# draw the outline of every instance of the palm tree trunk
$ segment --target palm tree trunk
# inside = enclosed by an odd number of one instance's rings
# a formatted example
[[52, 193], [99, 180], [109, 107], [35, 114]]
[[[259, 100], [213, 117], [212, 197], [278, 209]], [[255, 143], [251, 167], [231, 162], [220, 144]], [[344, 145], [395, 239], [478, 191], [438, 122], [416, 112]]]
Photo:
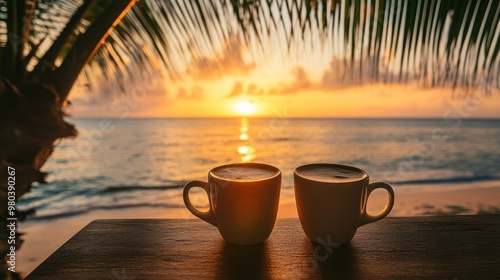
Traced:
[[[23, 78], [26, 71], [20, 57], [23, 44], [22, 36], [14, 36], [9, 43], [12, 48], [8, 49], [9, 59], [9, 64], [2, 68], [0, 79], [0, 144], [1, 148], [0, 153], [0, 196], [1, 202], [0, 219], [5, 222], [9, 216], [7, 209], [8, 179], [5, 171], [10, 167], [16, 168], [16, 179], [15, 194], [16, 200], [29, 190], [33, 182], [44, 182], [45, 174], [39, 171], [52, 152], [56, 139], [76, 136], [76, 131], [73, 125], [66, 123], [63, 119], [64, 114], [62, 108], [69, 93], [84, 66], [102, 44], [111, 31], [137, 0], [113, 0], [83, 34], [79, 37], [58, 69], [52, 71], [51, 67], [39, 68], [37, 75], [32, 76], [31, 81], [27, 81]], [[0, 279], [20, 279], [19, 275], [8, 271], [6, 257], [10, 250], [10, 245], [7, 238], [9, 233], [8, 227], [4, 226], [0, 228], [0, 253], [5, 261], [0, 263]], [[70, 27], [61, 33], [61, 39], [44, 59], [51, 60], [61, 52], [61, 48], [74, 32]], [[19, 26], [17, 4], [23, 1], [9, 1], [9, 7], [16, 11], [11, 23], [8, 27], [12, 34], [20, 34], [24, 26]], [[83, 14], [92, 0], [84, 2], [79, 12]], [[16, 231], [16, 250], [21, 242], [19, 235]], [[16, 217], [21, 221], [24, 217], [23, 213], [17, 212]], [[77, 15], [72, 25], [76, 25], [82, 15]], [[22, 70], [22, 75], [11, 75]]]

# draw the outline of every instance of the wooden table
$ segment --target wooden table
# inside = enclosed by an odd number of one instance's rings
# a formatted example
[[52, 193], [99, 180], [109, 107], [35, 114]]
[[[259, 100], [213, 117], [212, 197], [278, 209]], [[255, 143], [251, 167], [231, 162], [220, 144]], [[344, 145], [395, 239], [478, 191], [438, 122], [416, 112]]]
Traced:
[[92, 222], [73, 237], [32, 272], [26, 279], [174, 279], [315, 279], [320, 278], [335, 279], [396, 279], [419, 278], [442, 279], [500, 279], [500, 215], [457, 216], [390, 218], [361, 227], [351, 243], [336, 249], [325, 248], [310, 242], [303, 233], [298, 219], [279, 219], [271, 236], [264, 244], [250, 247], [240, 247], [223, 242], [216, 228], [200, 220], [162, 219], [97, 220]]

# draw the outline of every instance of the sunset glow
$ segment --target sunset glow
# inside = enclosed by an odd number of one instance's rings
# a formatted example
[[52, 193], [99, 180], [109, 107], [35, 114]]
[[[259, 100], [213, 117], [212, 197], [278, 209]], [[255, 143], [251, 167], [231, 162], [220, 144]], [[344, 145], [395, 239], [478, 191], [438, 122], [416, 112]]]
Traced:
[[[429, 88], [420, 83], [402, 83], [390, 84], [374, 81], [356, 82], [342, 79], [345, 69], [338, 69], [341, 64], [335, 63], [331, 52], [314, 52], [307, 56], [300, 57], [292, 63], [285, 63], [278, 55], [266, 60], [251, 57], [248, 50], [240, 43], [232, 43], [221, 48], [224, 57], [218, 59], [211, 56], [203, 57], [214, 65], [213, 69], [199, 68], [196, 64], [190, 65], [180, 80], [143, 81], [130, 85], [125, 93], [116, 94], [116, 97], [105, 102], [97, 102], [86, 98], [84, 92], [76, 92], [71, 96], [73, 105], [68, 112], [75, 117], [140, 117], [195, 118], [218, 117], [326, 118], [441, 118], [445, 115], [455, 116], [472, 101], [462, 98], [454, 98], [454, 96], [464, 96], [463, 90], [458, 89], [454, 94], [451, 88]], [[473, 100], [476, 106], [470, 108], [468, 117], [477, 118], [500, 118], [500, 102], [498, 90], [493, 89], [490, 95], [478, 94], [478, 100]]]
[[257, 107], [253, 104], [247, 101], [239, 101], [234, 105], [234, 109], [239, 113], [243, 115], [249, 115], [255, 112], [256, 108]]

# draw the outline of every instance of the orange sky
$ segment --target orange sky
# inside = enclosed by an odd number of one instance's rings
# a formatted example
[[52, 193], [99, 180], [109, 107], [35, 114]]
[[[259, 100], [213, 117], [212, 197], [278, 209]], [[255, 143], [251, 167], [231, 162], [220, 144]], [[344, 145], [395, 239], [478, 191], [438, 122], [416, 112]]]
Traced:
[[75, 117], [233, 117], [244, 115], [235, 109], [235, 104], [244, 101], [254, 105], [255, 111], [249, 116], [264, 117], [282, 116], [293, 117], [435, 117], [440, 118], [446, 115], [461, 115], [461, 117], [500, 117], [500, 94], [498, 90], [485, 97], [482, 90], [475, 99], [454, 98], [450, 89], [440, 88], [425, 88], [421, 83], [401, 84], [387, 84], [365, 81], [362, 85], [358, 82], [342, 78], [344, 72], [343, 63], [332, 60], [332, 54], [327, 52], [304, 55], [302, 59], [291, 60], [279, 54], [272, 54], [265, 58], [253, 59], [242, 45], [235, 41], [224, 44], [218, 58], [194, 58], [176, 80], [146, 79], [126, 86], [126, 93], [106, 99], [90, 100], [82, 90], [75, 89], [70, 97], [73, 104], [68, 113]]

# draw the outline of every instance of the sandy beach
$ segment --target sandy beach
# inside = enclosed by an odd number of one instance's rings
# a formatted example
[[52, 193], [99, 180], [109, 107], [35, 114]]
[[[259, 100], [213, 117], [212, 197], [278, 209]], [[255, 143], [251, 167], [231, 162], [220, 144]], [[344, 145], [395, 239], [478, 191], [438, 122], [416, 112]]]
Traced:
[[[197, 218], [183, 208], [171, 209], [147, 207], [137, 207], [112, 210], [99, 210], [81, 215], [47, 221], [28, 220], [20, 225], [21, 231], [25, 233], [25, 241], [19, 251], [19, 259], [17, 270], [26, 275], [30, 272], [52, 253], [91, 221], [97, 219], [126, 219], [159, 218], [193, 219]], [[443, 191], [433, 191], [432, 186], [424, 187], [407, 187], [395, 188], [396, 201], [390, 216], [446, 215], [500, 213], [500, 187], [497, 182], [483, 182], [465, 186], [450, 186], [449, 190]], [[374, 213], [383, 208], [386, 202], [387, 196], [383, 191], [375, 191], [370, 197], [368, 204], [369, 212]], [[279, 218], [297, 217], [294, 200], [281, 201], [278, 214]]]

